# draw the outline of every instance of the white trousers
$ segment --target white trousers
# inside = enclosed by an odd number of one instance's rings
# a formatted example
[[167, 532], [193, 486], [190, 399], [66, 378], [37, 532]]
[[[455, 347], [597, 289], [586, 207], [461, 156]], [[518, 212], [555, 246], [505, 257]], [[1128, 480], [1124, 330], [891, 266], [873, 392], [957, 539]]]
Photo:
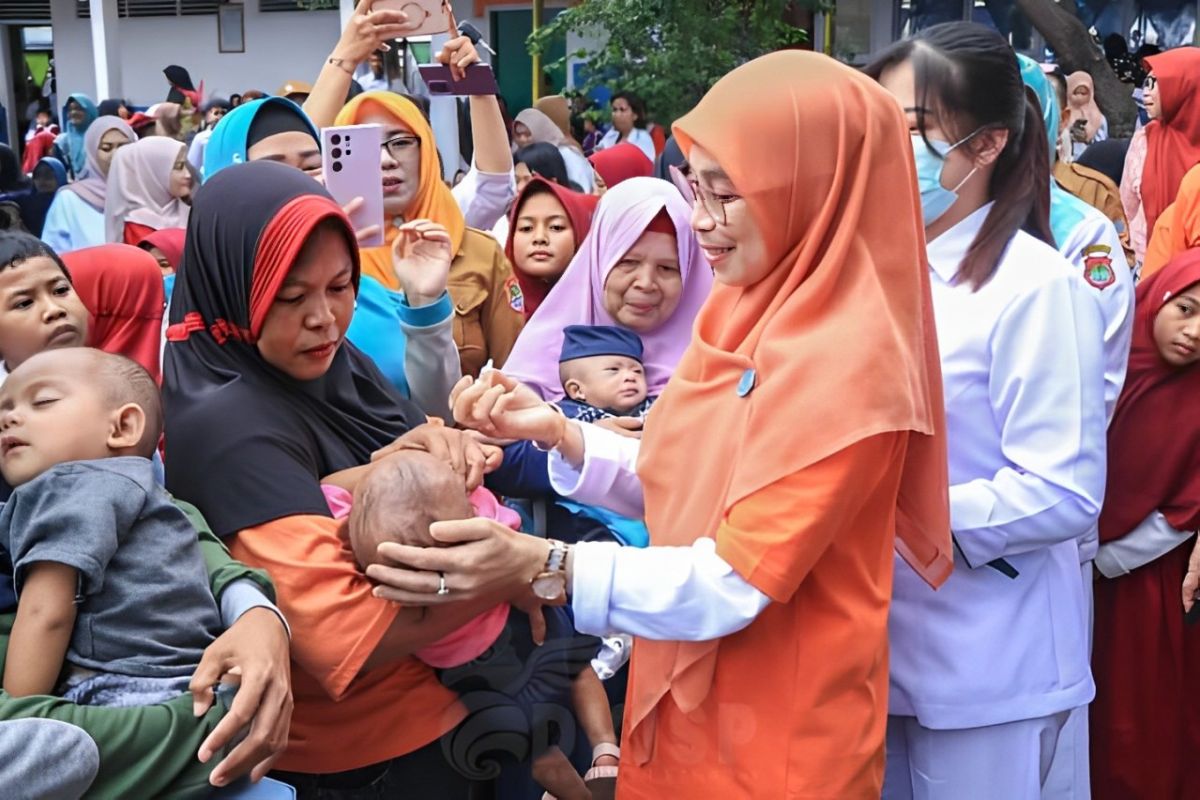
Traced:
[[[1089, 723], [1087, 705], [1072, 710], [1059, 738], [1059, 743], [1044, 786], [1045, 797], [1055, 800], [1090, 800]], [[1081, 565], [1086, 606], [1088, 613], [1088, 634], [1089, 662], [1091, 657], [1093, 618], [1093, 563], [1089, 561]]]
[[887, 730], [887, 755], [883, 794], [884, 800], [1049, 800], [1054, 796], [1045, 792], [1045, 784], [1062, 729], [1069, 715], [1066, 711], [1052, 716], [986, 727], [960, 730], [933, 730], [921, 726], [914, 717], [889, 716]]

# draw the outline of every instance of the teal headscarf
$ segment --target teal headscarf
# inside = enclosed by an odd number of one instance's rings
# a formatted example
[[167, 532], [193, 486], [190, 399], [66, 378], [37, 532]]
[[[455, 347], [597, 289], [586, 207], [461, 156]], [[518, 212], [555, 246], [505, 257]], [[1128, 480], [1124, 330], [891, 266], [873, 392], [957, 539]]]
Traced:
[[1057, 159], [1057, 150], [1060, 110], [1055, 90], [1040, 64], [1025, 55], [1017, 54], [1021, 75], [1025, 85], [1031, 88], [1037, 96], [1042, 110], [1043, 121], [1046, 128], [1050, 153], [1051, 167]]
[[213, 130], [211, 137], [204, 150], [202, 180], [206, 181], [222, 169], [248, 161], [247, 143], [251, 128], [259, 112], [269, 105], [280, 106], [294, 113], [305, 125], [319, 145], [320, 138], [317, 128], [298, 105], [288, 99], [280, 97], [268, 97], [240, 105], [222, 117]]
[[[83, 93], [70, 94], [68, 100], [63, 106], [61, 119], [63, 131], [55, 142], [68, 160], [68, 167], [77, 178], [83, 172], [87, 162], [85, 143], [85, 131], [99, 116], [95, 103]], [[68, 114], [68, 106], [73, 99], [85, 111], [85, 122], [81, 125], [75, 125], [70, 122]]]

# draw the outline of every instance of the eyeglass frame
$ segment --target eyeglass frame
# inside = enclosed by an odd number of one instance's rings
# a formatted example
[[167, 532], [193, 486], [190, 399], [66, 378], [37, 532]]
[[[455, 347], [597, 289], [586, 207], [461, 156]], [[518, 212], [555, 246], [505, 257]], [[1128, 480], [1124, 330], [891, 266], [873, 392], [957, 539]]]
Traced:
[[[410, 133], [400, 133], [385, 141], [381, 142], [380, 146], [382, 150], [386, 151], [391, 158], [395, 160], [399, 160], [404, 151], [410, 146], [414, 146], [419, 150], [421, 142], [420, 138]], [[393, 143], [401, 141], [411, 141], [413, 145], [405, 145], [400, 154], [395, 153], [392, 147]]]
[[[698, 201], [706, 212], [718, 225], [725, 227], [728, 223], [728, 217], [727, 206], [734, 202], [744, 200], [744, 196], [735, 194], [719, 195], [703, 186], [690, 173], [690, 167], [685, 162], [688, 172], [674, 165], [670, 165], [668, 169], [672, 182], [690, 205], [694, 208]], [[721, 201], [721, 197], [728, 198]]]

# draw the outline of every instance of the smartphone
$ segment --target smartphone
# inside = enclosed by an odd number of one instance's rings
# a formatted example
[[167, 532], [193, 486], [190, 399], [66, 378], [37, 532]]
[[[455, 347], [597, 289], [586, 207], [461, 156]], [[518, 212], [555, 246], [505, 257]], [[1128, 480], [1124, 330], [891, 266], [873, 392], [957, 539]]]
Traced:
[[442, 96], [495, 95], [499, 92], [497, 81], [490, 65], [477, 63], [467, 66], [464, 79], [455, 80], [448, 65], [439, 64], [419, 64], [419, 71], [432, 96]]
[[386, 10], [397, 10], [407, 14], [409, 25], [417, 25], [413, 29], [406, 32], [405, 36], [421, 36], [448, 33], [451, 27], [449, 1], [445, 0], [376, 0], [371, 7], [371, 11]]
[[325, 186], [338, 204], [344, 206], [359, 197], [363, 198], [364, 204], [350, 216], [355, 230], [361, 230], [372, 225], [378, 225], [378, 234], [358, 243], [365, 248], [384, 245], [384, 216], [380, 151], [382, 132], [381, 125], [364, 124], [328, 127], [322, 130], [322, 161]]

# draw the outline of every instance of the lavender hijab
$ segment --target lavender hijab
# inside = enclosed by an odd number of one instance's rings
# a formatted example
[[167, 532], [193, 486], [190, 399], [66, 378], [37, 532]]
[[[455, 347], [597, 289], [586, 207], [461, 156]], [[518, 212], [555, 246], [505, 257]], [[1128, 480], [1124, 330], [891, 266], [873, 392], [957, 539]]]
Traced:
[[675, 227], [682, 284], [681, 296], [673, 315], [656, 330], [641, 333], [649, 395], [660, 395], [690, 342], [694, 319], [710, 293], [713, 272], [703, 256], [690, 227], [691, 210], [674, 185], [656, 178], [632, 178], [607, 191], [598, 204], [591, 229], [564, 273], [525, 326], [502, 370], [531, 387], [547, 401], [564, 397], [558, 370], [564, 327], [574, 324], [595, 325], [620, 325], [604, 308], [604, 285], [612, 269], [634, 245], [657, 215], [665, 208]]
[[103, 212], [107, 190], [107, 177], [101, 172], [98, 161], [99, 146], [104, 135], [112, 130], [117, 130], [124, 134], [131, 143], [137, 141], [137, 136], [130, 126], [123, 120], [115, 116], [100, 116], [89, 126], [84, 136], [84, 149], [86, 156], [86, 165], [81, 178], [64, 187], [63, 191], [74, 192], [85, 202], [98, 211]]

